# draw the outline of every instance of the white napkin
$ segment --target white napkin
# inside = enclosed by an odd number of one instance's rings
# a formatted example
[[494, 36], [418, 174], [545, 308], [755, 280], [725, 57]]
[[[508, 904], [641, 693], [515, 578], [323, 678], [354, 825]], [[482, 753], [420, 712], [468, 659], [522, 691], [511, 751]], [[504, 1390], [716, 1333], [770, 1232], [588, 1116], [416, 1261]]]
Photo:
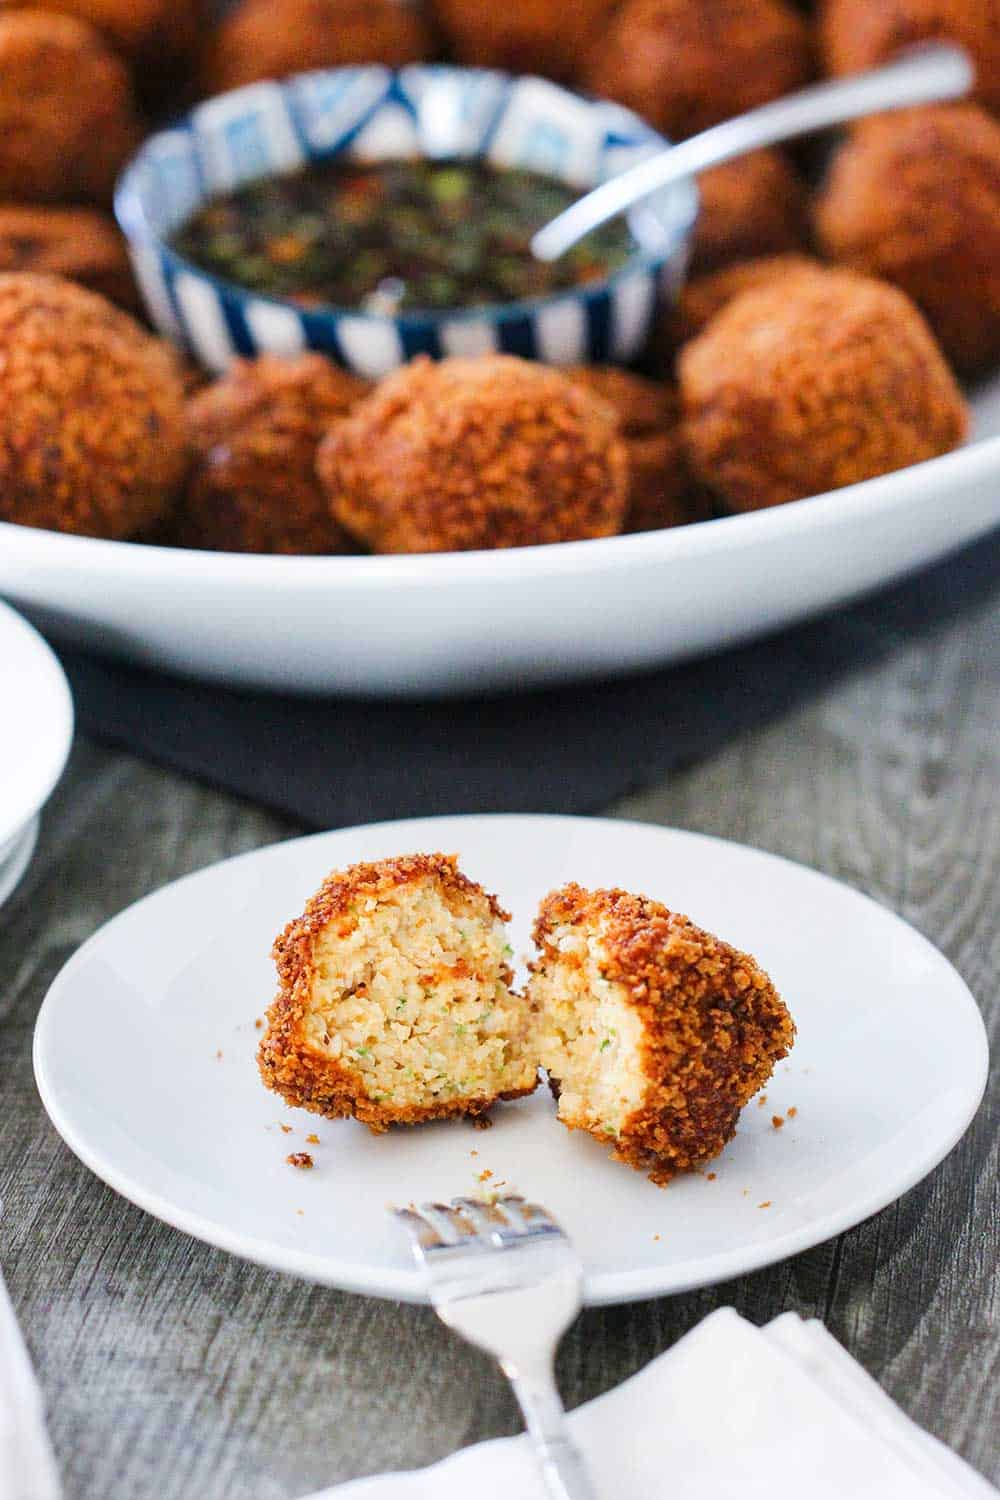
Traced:
[[[729, 1308], [719, 1309], [629, 1381], [575, 1411], [569, 1419], [603, 1500], [973, 1500], [996, 1500], [998, 1492], [952, 1452], [911, 1422], [819, 1323], [787, 1312], [760, 1330]], [[546, 1500], [525, 1437], [477, 1444], [425, 1470], [367, 1479], [326, 1490], [311, 1500], [475, 1500]]]
[[3, 1278], [0, 1272], [0, 1500], [59, 1500], [60, 1485], [44, 1423], [42, 1397], [20, 1332]]

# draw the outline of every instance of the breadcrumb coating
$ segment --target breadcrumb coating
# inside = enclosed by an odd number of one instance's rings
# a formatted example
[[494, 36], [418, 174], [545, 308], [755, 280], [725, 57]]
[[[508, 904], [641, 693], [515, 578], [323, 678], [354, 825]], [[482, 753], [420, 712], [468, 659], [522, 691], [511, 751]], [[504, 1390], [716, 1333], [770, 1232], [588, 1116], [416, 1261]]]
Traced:
[[575, 383], [586, 387], [612, 407], [617, 416], [622, 434], [628, 438], [647, 435], [664, 429], [676, 421], [677, 413], [676, 392], [664, 383], [649, 379], [617, 366], [604, 365], [567, 366], [565, 373]]
[[876, 67], [904, 48], [931, 40], [952, 41], [967, 49], [976, 68], [975, 96], [992, 109], [1000, 109], [1000, 0], [876, 0], [823, 0], [819, 16], [819, 33], [826, 70], [835, 75], [853, 73]]
[[188, 427], [196, 456], [176, 518], [174, 538], [179, 545], [218, 551], [298, 554], [327, 554], [353, 550], [353, 544], [331, 515], [314, 467], [319, 439], [369, 390], [368, 385], [319, 354], [308, 353], [290, 359], [267, 355], [235, 362], [226, 373], [187, 402]]
[[502, 6], [483, 4], [481, 0], [434, 0], [433, 11], [453, 57], [462, 64], [499, 69], [515, 74], [538, 74], [562, 81], [572, 80], [578, 68], [580, 55], [592, 43], [614, 10], [615, 0], [575, 0], [571, 6], [558, 6], [550, 0], [510, 0]]
[[[166, 56], [171, 59], [190, 52], [197, 35], [199, 23], [203, 20], [201, 0], [45, 0], [45, 10], [70, 15], [91, 25], [103, 35], [115, 50], [137, 63], [152, 64]], [[24, 0], [0, 0], [0, 9], [23, 8]]]
[[696, 274], [735, 261], [801, 249], [807, 241], [807, 188], [787, 157], [777, 149], [763, 149], [699, 174], [698, 183], [700, 206], [692, 241], [692, 269]]
[[124, 239], [110, 215], [96, 209], [0, 203], [0, 272], [25, 271], [59, 275], [76, 282], [132, 311], [138, 310], [139, 300]]
[[480, 1116], [499, 1100], [533, 1092], [537, 1070], [528, 1041], [528, 1009], [510, 990], [512, 978], [504, 925], [509, 917], [496, 900], [459, 872], [455, 856], [415, 853], [333, 872], [273, 945], [280, 989], [267, 1014], [268, 1028], [257, 1053], [262, 1080], [289, 1103], [329, 1117], [354, 1116], [378, 1133], [390, 1125], [461, 1115]]
[[95, 29], [74, 17], [33, 9], [0, 12], [0, 197], [29, 202], [64, 200], [109, 201], [117, 173], [142, 138], [127, 68]]
[[371, 390], [368, 382], [339, 367], [320, 353], [306, 353], [290, 357], [267, 354], [234, 361], [226, 371], [198, 392], [188, 403], [188, 422], [195, 450], [203, 453], [232, 438], [234, 434], [268, 421], [284, 402], [293, 403], [312, 419], [318, 427], [345, 414]]
[[768, 1079], [777, 1060], [786, 1055], [794, 1040], [794, 1023], [770, 980], [755, 961], [654, 900], [617, 889], [589, 891], [572, 882], [544, 898], [533, 930], [537, 950], [527, 994], [539, 1017], [541, 1061], [549, 1073], [563, 1123], [614, 1145], [615, 1157], [648, 1174], [658, 1185], [716, 1156], [734, 1134], [740, 1110]]
[[698, 335], [723, 308], [744, 292], [767, 286], [788, 286], [801, 274], [824, 273], [823, 263], [813, 257], [794, 253], [742, 261], [689, 279], [681, 290], [676, 303], [669, 316], [675, 345], [682, 345]]
[[838, 152], [815, 205], [816, 232], [825, 254], [855, 269], [887, 279], [902, 288], [921, 308], [949, 359], [963, 372], [979, 371], [1000, 358], [1000, 124], [975, 104], [959, 104], [921, 108], [876, 118], [857, 128]]
[[804, 19], [781, 0], [641, 0], [625, 0], [614, 13], [607, 31], [596, 42], [583, 69], [583, 81], [590, 91], [626, 105], [673, 139], [681, 139], [790, 91], [807, 81], [812, 69], [810, 34]]
[[203, 91], [210, 95], [263, 79], [278, 78], [310, 69], [380, 63], [396, 68], [432, 55], [431, 35], [417, 6], [397, 0], [244, 0], [215, 27], [207, 42], [201, 72]]
[[0, 520], [118, 540], [132, 536], [158, 519], [171, 504], [188, 461], [183, 392], [175, 356], [130, 317], [95, 294], [60, 278], [26, 273], [0, 274]]
[[606, 401], [618, 417], [629, 466], [629, 501], [624, 528], [627, 532], [641, 532], [688, 524], [709, 516], [704, 494], [694, 485], [685, 457], [681, 432], [679, 395], [675, 387], [649, 380], [615, 366], [581, 366], [567, 368], [568, 376]]
[[933, 458], [957, 446], [967, 434], [968, 416], [964, 399], [922, 316], [904, 294], [889, 285], [844, 271], [828, 271], [743, 293], [721, 311], [700, 336], [681, 350], [679, 372], [685, 414], [684, 433], [688, 457], [696, 476], [734, 510], [753, 510], [814, 495]]
[[423, 552], [511, 547], [611, 535], [622, 529], [628, 498], [628, 463], [613, 410], [556, 369], [501, 354], [477, 359], [446, 359], [436, 364], [422, 356], [387, 377], [320, 445], [316, 464], [335, 517], [349, 533], [378, 553]]

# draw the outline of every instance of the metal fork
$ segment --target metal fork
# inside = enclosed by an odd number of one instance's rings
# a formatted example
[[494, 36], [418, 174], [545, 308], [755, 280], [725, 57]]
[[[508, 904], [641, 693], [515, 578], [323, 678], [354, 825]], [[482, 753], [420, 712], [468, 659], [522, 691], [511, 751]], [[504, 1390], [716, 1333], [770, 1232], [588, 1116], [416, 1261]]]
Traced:
[[469, 1198], [455, 1198], [448, 1204], [431, 1203], [393, 1211], [410, 1235], [416, 1260], [427, 1272], [431, 1302], [442, 1321], [472, 1343], [495, 1356], [510, 1381], [521, 1408], [550, 1500], [596, 1500], [596, 1493], [570, 1434], [554, 1376], [553, 1358], [561, 1336], [580, 1310], [583, 1274], [578, 1256], [563, 1231], [543, 1208], [511, 1194], [488, 1204]]

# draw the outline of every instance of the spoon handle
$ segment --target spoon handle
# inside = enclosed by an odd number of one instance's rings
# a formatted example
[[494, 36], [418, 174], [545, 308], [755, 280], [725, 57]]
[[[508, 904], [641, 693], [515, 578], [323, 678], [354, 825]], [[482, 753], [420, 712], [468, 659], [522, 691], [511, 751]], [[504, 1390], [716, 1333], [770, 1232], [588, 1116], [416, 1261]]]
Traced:
[[581, 198], [535, 234], [530, 247], [537, 258], [546, 262], [558, 258], [588, 233], [660, 188], [757, 149], [872, 114], [961, 97], [969, 92], [976, 76], [966, 52], [950, 44], [924, 46], [879, 69], [815, 85], [721, 123], [620, 173]]

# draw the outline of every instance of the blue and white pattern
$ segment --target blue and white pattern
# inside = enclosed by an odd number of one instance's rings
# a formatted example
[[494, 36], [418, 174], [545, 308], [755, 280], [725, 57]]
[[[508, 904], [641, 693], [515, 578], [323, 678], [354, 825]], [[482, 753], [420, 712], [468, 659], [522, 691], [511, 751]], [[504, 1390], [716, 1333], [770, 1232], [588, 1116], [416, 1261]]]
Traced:
[[261, 177], [294, 171], [304, 163], [340, 154], [368, 160], [406, 155], [477, 157], [551, 174], [585, 191], [667, 144], [636, 116], [617, 105], [583, 98], [544, 80], [440, 65], [415, 65], [396, 72], [379, 66], [327, 70], [245, 87], [201, 104], [179, 123], [149, 139], [123, 174], [116, 194], [116, 209], [150, 315], [162, 332], [184, 344], [210, 369], [224, 369], [235, 356], [320, 349], [359, 374], [376, 378], [413, 356], [507, 352], [558, 364], [630, 360], [643, 348], [660, 298], [671, 297], [683, 277], [698, 197], [693, 183], [682, 183], [649, 199], [631, 223], [639, 248], [633, 259], [607, 280], [537, 300], [458, 311], [385, 317], [326, 307], [304, 310], [224, 282], [182, 260], [167, 244], [171, 235], [207, 198]]

